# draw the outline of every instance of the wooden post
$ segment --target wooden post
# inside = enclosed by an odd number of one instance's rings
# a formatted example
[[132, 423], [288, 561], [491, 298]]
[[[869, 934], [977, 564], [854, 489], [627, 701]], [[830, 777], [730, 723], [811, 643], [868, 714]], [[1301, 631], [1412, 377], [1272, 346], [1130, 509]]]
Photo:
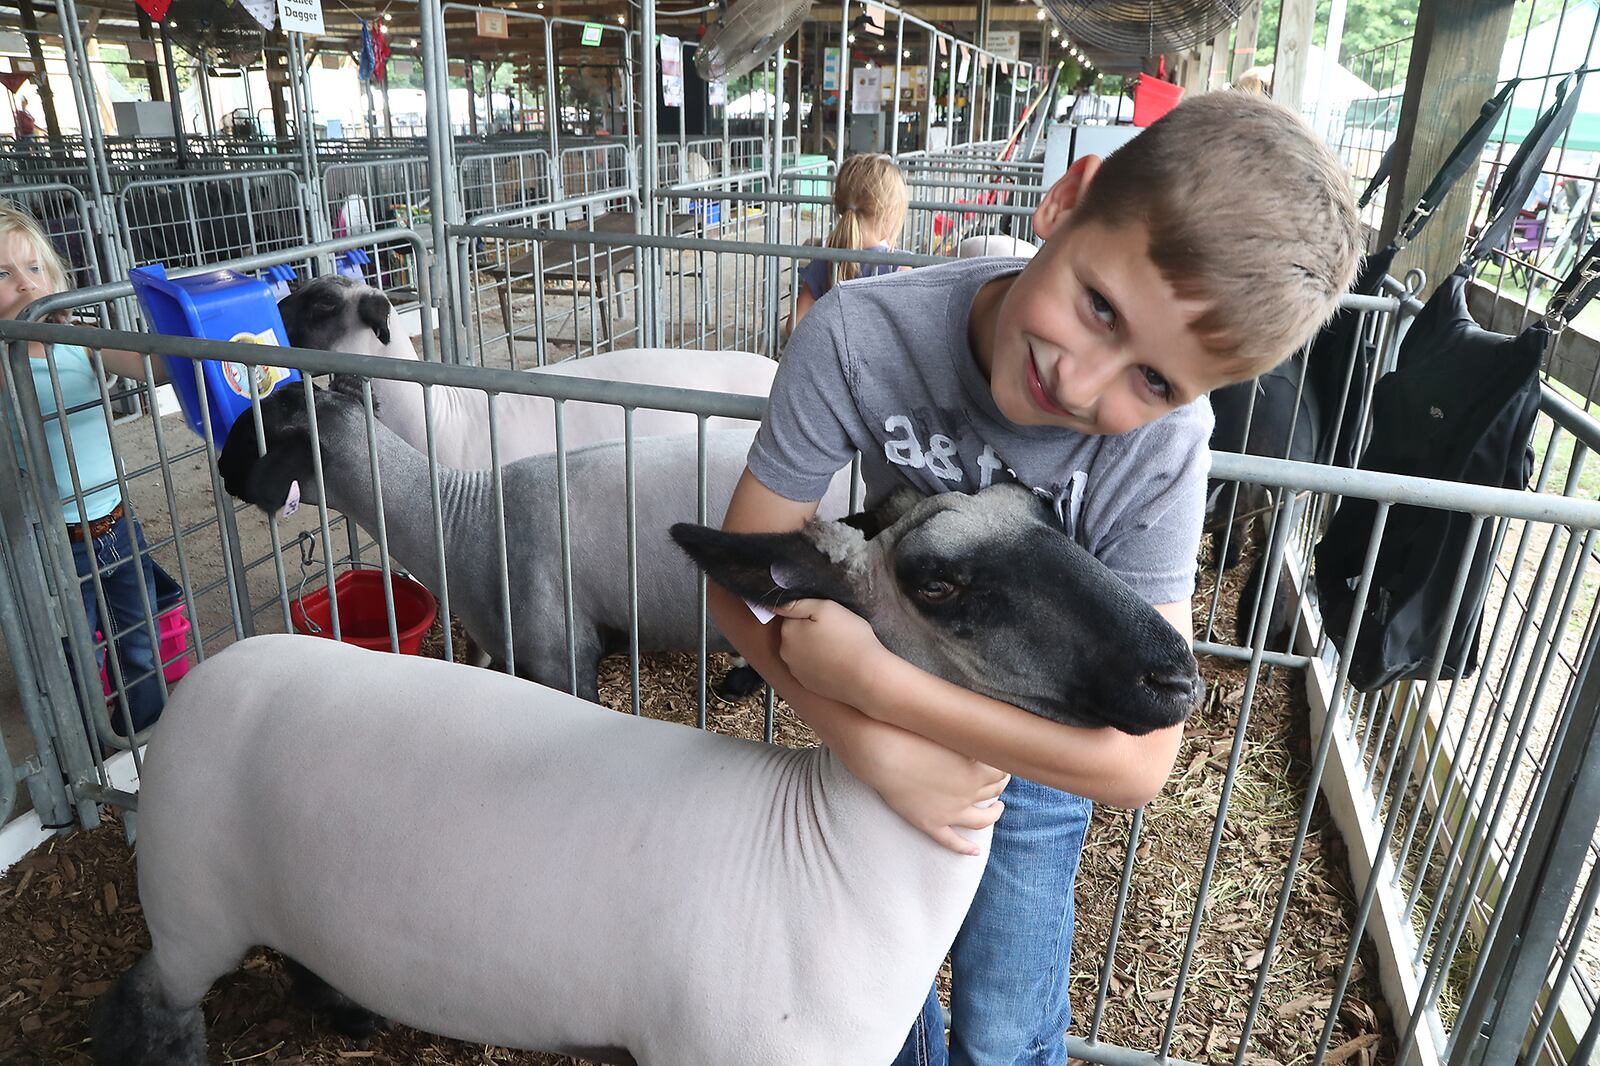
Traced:
[[[1421, 0], [1396, 139], [1396, 146], [1379, 245], [1389, 241], [1461, 136], [1496, 90], [1501, 46], [1507, 37], [1513, 6], [1512, 0]], [[1396, 277], [1414, 266], [1423, 269], [1434, 286], [1458, 266], [1473, 202], [1473, 181], [1465, 176], [1436, 210], [1419, 238], [1398, 256], [1394, 269]]]
[[1230, 83], [1237, 81], [1248, 69], [1255, 65], [1255, 60], [1261, 7], [1260, 0], [1250, 0], [1241, 11], [1235, 33], [1231, 67], [1228, 73], [1228, 79]]
[[[159, 65], [151, 59], [143, 63], [145, 77], [153, 101], [159, 102], [164, 100], [164, 87], [161, 80]], [[154, 49], [154, 39], [152, 23], [147, 13], [135, 4], [141, 40], [150, 44]]]
[[47, 136], [54, 143], [59, 144], [61, 133], [55, 102], [46, 64], [32, 0], [19, 0], [20, 21], [26, 37], [30, 54], [35, 67], [41, 106], [44, 113]]
[[1316, 6], [1315, 0], [1283, 0], [1275, 52], [1272, 92], [1273, 99], [1296, 112], [1300, 112], [1304, 88], [1308, 73]]

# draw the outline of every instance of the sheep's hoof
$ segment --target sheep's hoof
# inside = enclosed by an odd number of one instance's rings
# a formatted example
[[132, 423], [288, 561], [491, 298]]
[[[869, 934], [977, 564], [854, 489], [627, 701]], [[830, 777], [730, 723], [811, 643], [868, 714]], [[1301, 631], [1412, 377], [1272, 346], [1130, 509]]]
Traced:
[[761, 691], [765, 684], [764, 680], [754, 668], [747, 665], [733, 667], [720, 681], [712, 685], [713, 694], [723, 700], [740, 700], [751, 696]]
[[96, 1003], [91, 1018], [92, 1057], [97, 1066], [205, 1066], [207, 1061], [204, 1017], [199, 1005], [179, 1009], [168, 1005], [158, 982], [151, 955], [147, 955], [121, 977]]
[[324, 1016], [334, 1031], [352, 1040], [364, 1041], [388, 1028], [388, 1019], [362, 1007], [293, 959], [285, 958], [285, 963], [290, 974], [296, 999], [311, 1011]]

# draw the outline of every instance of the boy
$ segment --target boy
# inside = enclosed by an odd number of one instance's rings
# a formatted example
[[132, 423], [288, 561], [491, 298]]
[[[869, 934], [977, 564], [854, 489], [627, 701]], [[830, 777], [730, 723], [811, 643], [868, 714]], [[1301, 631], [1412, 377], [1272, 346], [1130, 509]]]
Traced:
[[[1048, 193], [1033, 217], [1044, 246], [1033, 260], [975, 259], [840, 286], [819, 302], [792, 338], [724, 528], [739, 531], [788, 531], [806, 522], [832, 475], [860, 451], [870, 503], [906, 481], [925, 492], [976, 491], [997, 478], [1018, 479], [1052, 500], [1065, 528], [1188, 636], [1212, 422], [1206, 392], [1266, 371], [1309, 339], [1351, 283], [1359, 257], [1359, 225], [1342, 166], [1293, 114], [1259, 97], [1230, 92], [1204, 95], [1183, 104], [1108, 159], [1080, 158]], [[954, 947], [951, 1037], [947, 1060], [937, 999], [932, 994], [896, 1063], [1063, 1064], [1075, 876], [1092, 801], [1138, 807], [1160, 791], [1182, 740], [1181, 726], [1142, 737], [1055, 724], [935, 678], [885, 651], [865, 622], [836, 604], [802, 600], [780, 612], [787, 620], [764, 628], [733, 596], [714, 590], [711, 609], [723, 631], [847, 765], [904, 818], [953, 851], [978, 853], [958, 830], [995, 825], [987, 871]]]

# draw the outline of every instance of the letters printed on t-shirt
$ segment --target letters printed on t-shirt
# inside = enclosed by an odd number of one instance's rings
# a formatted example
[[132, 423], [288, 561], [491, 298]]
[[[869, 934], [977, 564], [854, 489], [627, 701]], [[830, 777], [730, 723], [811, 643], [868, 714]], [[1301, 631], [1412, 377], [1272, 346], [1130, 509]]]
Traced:
[[[907, 415], [897, 414], [886, 418], [884, 431], [891, 435], [884, 443], [885, 457], [890, 463], [915, 469], [925, 469], [943, 481], [960, 483], [964, 477], [955, 440], [947, 434], [936, 432], [929, 434], [926, 448], [922, 445], [912, 420]], [[979, 490], [988, 488], [993, 480], [993, 475], [1005, 467], [987, 442], [977, 460], [979, 471]]]

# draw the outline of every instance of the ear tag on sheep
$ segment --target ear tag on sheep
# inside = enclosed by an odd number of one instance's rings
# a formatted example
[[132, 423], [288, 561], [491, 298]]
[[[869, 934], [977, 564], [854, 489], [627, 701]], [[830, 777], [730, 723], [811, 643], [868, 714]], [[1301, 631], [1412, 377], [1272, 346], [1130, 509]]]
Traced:
[[[774, 612], [754, 601], [748, 599], [744, 600], [747, 606], [760, 623], [764, 625], [770, 622], [776, 616]], [[774, 564], [769, 571], [773, 581], [780, 588], [786, 589], [792, 587], [784, 581], [779, 571], [778, 565]]]
[[285, 504], [279, 511], [279, 517], [287, 518], [295, 514], [299, 509], [301, 498], [298, 480], [291, 482]]

